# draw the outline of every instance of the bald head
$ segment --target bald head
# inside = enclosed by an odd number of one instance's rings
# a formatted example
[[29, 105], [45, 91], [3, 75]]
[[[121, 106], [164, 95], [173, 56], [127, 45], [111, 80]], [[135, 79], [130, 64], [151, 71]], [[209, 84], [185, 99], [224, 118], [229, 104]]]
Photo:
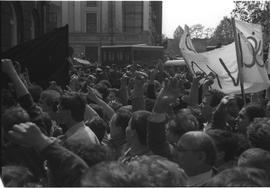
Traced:
[[184, 148], [188, 150], [194, 150], [203, 151], [206, 155], [206, 161], [205, 159], [206, 164], [213, 166], [215, 162], [216, 158], [216, 150], [214, 142], [210, 136], [203, 132], [199, 131], [192, 131], [185, 133], [179, 140], [177, 144], [178, 147], [180, 147]]

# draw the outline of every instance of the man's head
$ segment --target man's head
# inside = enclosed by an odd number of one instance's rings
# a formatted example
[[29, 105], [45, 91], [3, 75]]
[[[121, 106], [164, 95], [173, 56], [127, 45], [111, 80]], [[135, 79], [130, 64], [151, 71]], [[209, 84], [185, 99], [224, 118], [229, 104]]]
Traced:
[[238, 123], [238, 128], [240, 133], [246, 134], [246, 130], [249, 125], [254, 119], [254, 118], [261, 117], [265, 117], [266, 115], [264, 109], [259, 106], [256, 104], [249, 104], [241, 109], [237, 118], [236, 119]]
[[57, 110], [57, 105], [59, 104], [60, 98], [60, 93], [54, 90], [45, 90], [41, 93], [39, 101], [41, 107], [43, 111], [48, 113], [52, 119], [53, 119], [57, 118], [55, 117]]
[[2, 169], [1, 173], [2, 171], [1, 177], [3, 181], [3, 184], [7, 187], [25, 187], [29, 186], [27, 184], [34, 181], [34, 177], [32, 173], [30, 172], [28, 168], [21, 166], [3, 166]]
[[110, 135], [112, 139], [123, 138], [127, 137], [126, 136], [125, 131], [132, 114], [128, 109], [120, 108], [113, 116], [110, 121]]
[[127, 140], [129, 144], [139, 144], [145, 146], [146, 146], [147, 142], [147, 119], [151, 114], [150, 112], [141, 110], [142, 111], [137, 111], [133, 113], [126, 129], [126, 134]]
[[251, 123], [247, 129], [247, 136], [251, 146], [260, 148], [270, 151], [270, 118], [255, 118], [255, 120]]
[[188, 109], [182, 109], [176, 114], [175, 118], [168, 122], [168, 123], [166, 126], [166, 135], [167, 139], [171, 144], [175, 144], [183, 134], [189, 131], [195, 131], [199, 129], [198, 121], [197, 121], [196, 117], [192, 115], [191, 111]]
[[231, 132], [225, 130], [217, 129], [211, 129], [206, 132], [214, 141], [217, 149], [217, 157], [216, 166], [222, 165], [224, 163], [232, 160], [236, 157], [237, 153], [238, 145], [238, 139], [236, 135]]
[[166, 159], [161, 157], [149, 156], [142, 156], [135, 160], [134, 160], [127, 164], [120, 163], [119, 161], [103, 162], [98, 164], [87, 170], [87, 171], [83, 176], [81, 180], [81, 185], [84, 186], [126, 186], [124, 187], [131, 186], [150, 187], [155, 186], [185, 186], [187, 181], [187, 176], [183, 170], [176, 164]]
[[60, 122], [60, 124], [64, 124], [68, 126], [71, 126], [78, 122], [80, 122], [84, 120], [84, 116], [86, 105], [86, 101], [82, 95], [76, 92], [68, 92], [61, 96], [59, 106], [58, 104], [58, 109], [57, 114], [58, 112], [58, 118]]
[[211, 187], [216, 187], [223, 186], [223, 187], [227, 186], [234, 187], [234, 186], [239, 187], [254, 187], [269, 186], [269, 180], [267, 180], [267, 177], [264, 171], [256, 168], [236, 167], [235, 168], [227, 169], [221, 172], [217, 175], [210, 179], [204, 186]]
[[239, 158], [238, 161], [238, 166], [241, 167], [248, 167], [261, 169], [265, 171], [269, 178], [270, 180], [270, 152], [267, 151], [260, 148], [250, 148], [242, 153]]
[[176, 150], [176, 159], [179, 164], [185, 171], [189, 176], [192, 176], [208, 171], [214, 166], [216, 158], [216, 151], [214, 142], [211, 137], [206, 134], [206, 133], [198, 131], [191, 131], [186, 133], [181, 137], [177, 143]]
[[[16, 124], [18, 124], [27, 122], [31, 121], [30, 120], [29, 114], [21, 107], [19, 106], [15, 106], [7, 109], [5, 111], [2, 115], [1, 122], [1, 130], [2, 136], [1, 134], [2, 139], [6, 139], [8, 138], [8, 131], [12, 130], [13, 126]], [[1, 140], [3, 141], [5, 140]]]

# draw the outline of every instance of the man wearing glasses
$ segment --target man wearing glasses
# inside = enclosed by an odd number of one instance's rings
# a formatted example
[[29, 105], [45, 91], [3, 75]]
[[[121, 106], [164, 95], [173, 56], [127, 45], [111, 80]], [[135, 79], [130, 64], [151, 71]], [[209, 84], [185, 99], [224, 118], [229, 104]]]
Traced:
[[216, 158], [216, 151], [215, 146], [213, 141], [206, 133], [199, 131], [191, 131], [186, 133], [180, 138], [175, 147], [176, 155], [175, 161], [183, 168], [189, 177], [188, 182], [188, 186], [199, 186], [203, 184], [213, 176], [213, 171], [212, 169], [214, 165]]

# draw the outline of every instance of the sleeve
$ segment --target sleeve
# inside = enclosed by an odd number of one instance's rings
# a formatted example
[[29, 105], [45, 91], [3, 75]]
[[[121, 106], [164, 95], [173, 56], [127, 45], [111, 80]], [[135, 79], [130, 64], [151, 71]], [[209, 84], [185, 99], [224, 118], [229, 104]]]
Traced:
[[72, 152], [65, 148], [59, 145], [58, 143], [54, 142], [41, 151], [41, 154], [47, 162], [49, 170], [49, 178], [51, 178], [51, 184], [53, 184], [48, 186], [65, 186], [69, 187], [74, 186], [80, 186], [80, 179], [87, 168], [88, 170], [88, 165], [78, 156]]
[[162, 156], [167, 158], [170, 159], [172, 158], [172, 154], [171, 152], [169, 143], [167, 142], [165, 130], [166, 120], [166, 116], [162, 114], [153, 114], [148, 118], [147, 133], [147, 139], [148, 145], [150, 149], [154, 154]]

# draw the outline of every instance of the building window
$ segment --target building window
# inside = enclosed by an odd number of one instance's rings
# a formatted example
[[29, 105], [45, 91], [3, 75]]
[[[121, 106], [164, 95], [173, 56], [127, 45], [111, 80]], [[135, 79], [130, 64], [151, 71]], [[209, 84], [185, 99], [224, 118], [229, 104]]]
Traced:
[[123, 31], [126, 32], [134, 32], [132, 33], [142, 32], [143, 28], [143, 2], [141, 1], [127, 1], [123, 2]]
[[97, 1], [87, 1], [86, 4], [87, 7], [97, 7]]
[[87, 13], [86, 16], [86, 32], [89, 33], [96, 33], [97, 31], [97, 14], [95, 13]]

